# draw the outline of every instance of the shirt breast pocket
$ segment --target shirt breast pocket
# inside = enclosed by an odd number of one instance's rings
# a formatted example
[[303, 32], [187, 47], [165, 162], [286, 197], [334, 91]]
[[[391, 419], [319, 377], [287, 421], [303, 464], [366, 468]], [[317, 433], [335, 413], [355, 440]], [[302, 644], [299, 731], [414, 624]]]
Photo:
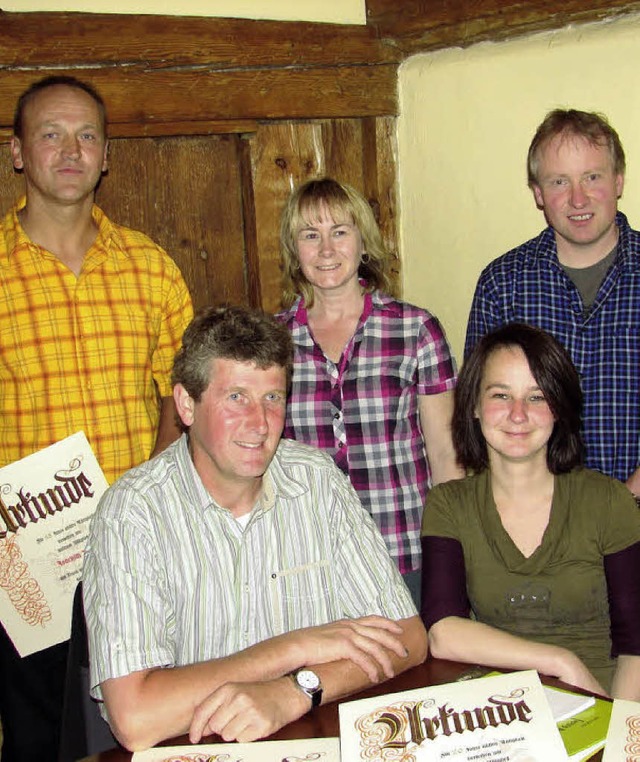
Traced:
[[269, 589], [272, 609], [275, 633], [282, 633], [297, 629], [323, 624], [339, 617], [332, 611], [331, 598], [331, 590], [332, 586], [329, 563], [326, 559], [311, 563], [277, 571], [271, 574]]

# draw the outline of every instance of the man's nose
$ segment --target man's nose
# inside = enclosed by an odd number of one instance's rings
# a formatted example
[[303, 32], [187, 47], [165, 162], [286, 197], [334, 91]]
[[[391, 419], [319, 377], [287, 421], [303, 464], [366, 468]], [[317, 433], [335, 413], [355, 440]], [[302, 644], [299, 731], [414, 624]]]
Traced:
[[268, 428], [266, 411], [264, 405], [260, 402], [256, 402], [251, 404], [250, 415], [250, 425], [260, 432], [266, 432]]
[[80, 147], [79, 141], [76, 136], [70, 135], [66, 136], [62, 144], [62, 152], [65, 157], [75, 158], [79, 157], [81, 152]]
[[586, 205], [588, 201], [588, 199], [581, 182], [576, 182], [571, 184], [571, 194], [570, 201], [572, 206], [576, 208], [580, 208]]

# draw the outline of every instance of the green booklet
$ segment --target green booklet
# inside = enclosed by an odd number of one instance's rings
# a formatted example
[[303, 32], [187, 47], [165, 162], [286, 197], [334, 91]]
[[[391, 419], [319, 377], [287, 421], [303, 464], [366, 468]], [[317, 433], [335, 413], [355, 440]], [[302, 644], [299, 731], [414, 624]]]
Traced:
[[[575, 762], [586, 760], [598, 750], [604, 747], [608, 730], [613, 705], [611, 701], [595, 697], [591, 705], [567, 718], [560, 720], [557, 724], [569, 759]], [[568, 691], [561, 691], [555, 688], [550, 690], [558, 691], [573, 695]]]

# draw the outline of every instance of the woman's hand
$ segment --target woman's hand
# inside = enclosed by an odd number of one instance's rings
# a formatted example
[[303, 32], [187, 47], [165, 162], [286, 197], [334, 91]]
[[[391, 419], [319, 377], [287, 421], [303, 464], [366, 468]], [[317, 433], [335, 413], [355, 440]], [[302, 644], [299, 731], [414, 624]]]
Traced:
[[574, 653], [566, 649], [558, 648], [558, 654], [557, 667], [554, 671], [554, 676], [563, 682], [591, 693], [596, 693], [604, 696], [608, 696], [608, 694], [586, 666]]

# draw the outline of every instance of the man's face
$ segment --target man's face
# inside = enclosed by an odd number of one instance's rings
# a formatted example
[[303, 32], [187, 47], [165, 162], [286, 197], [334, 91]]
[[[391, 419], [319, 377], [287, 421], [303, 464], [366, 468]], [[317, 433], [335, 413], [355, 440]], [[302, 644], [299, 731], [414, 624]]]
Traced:
[[614, 247], [617, 241], [617, 230], [615, 219], [618, 198], [622, 195], [624, 179], [622, 174], [615, 174], [611, 155], [607, 145], [593, 145], [583, 138], [575, 135], [560, 134], [541, 147], [538, 164], [537, 184], [532, 187], [538, 207], [543, 209], [548, 222], [555, 231], [559, 257], [580, 255], [586, 260], [585, 265], [601, 259]]
[[225, 359], [214, 359], [211, 364], [209, 385], [198, 402], [194, 402], [180, 383], [173, 389], [177, 409], [183, 423], [189, 427], [190, 446], [194, 464], [205, 486], [216, 499], [223, 500], [225, 495], [235, 494], [244, 487], [259, 488], [262, 476], [275, 454], [284, 426], [286, 398], [286, 369], [276, 365], [263, 370], [254, 364]]
[[43, 201], [67, 204], [73, 204], [91, 197], [102, 172], [106, 170], [106, 141], [101, 122], [99, 108], [93, 99], [84, 91], [64, 85], [55, 85], [36, 93], [25, 107], [23, 117], [23, 134], [21, 139], [13, 138], [11, 147], [14, 167], [23, 170], [29, 198], [39, 197]]

